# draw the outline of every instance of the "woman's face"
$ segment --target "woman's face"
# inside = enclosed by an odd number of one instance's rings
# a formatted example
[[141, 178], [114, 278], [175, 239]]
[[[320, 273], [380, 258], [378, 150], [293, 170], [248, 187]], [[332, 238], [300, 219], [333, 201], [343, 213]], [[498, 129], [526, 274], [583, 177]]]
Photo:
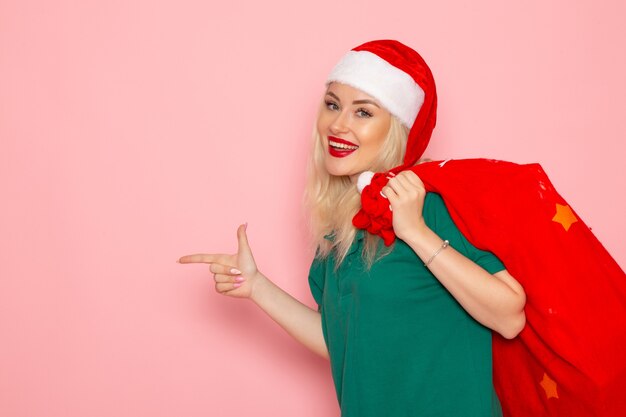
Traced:
[[324, 98], [317, 122], [317, 128], [324, 151], [324, 157], [326, 169], [331, 175], [340, 176], [350, 176], [354, 182], [359, 174], [370, 169], [377, 157], [388, 134], [391, 124], [391, 114], [381, 106], [379, 102], [362, 91], [344, 84], [334, 82], [329, 85]]

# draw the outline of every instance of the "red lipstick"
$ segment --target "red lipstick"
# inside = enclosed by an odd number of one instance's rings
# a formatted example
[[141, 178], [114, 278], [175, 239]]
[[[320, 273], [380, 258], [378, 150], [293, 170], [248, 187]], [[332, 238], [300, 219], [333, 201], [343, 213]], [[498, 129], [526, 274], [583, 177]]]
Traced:
[[328, 136], [329, 146], [329, 154], [334, 157], [341, 158], [345, 157], [349, 155], [358, 149], [358, 145], [340, 138]]

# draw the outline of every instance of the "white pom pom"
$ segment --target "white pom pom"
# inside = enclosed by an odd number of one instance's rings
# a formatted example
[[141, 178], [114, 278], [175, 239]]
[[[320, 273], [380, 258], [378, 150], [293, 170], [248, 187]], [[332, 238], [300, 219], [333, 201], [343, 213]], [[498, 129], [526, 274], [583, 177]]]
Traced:
[[357, 188], [360, 194], [361, 192], [362, 194], [363, 189], [370, 184], [373, 177], [375, 173], [370, 171], [365, 171], [359, 175], [357, 182]]

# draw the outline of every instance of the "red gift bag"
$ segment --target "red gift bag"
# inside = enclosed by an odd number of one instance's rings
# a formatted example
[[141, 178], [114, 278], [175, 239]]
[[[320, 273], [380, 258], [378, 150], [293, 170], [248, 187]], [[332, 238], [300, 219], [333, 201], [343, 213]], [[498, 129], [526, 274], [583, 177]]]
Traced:
[[[423, 180], [427, 190], [441, 194], [455, 223], [470, 242], [477, 247], [494, 253], [524, 288], [527, 295], [526, 326], [516, 339], [507, 340], [494, 333], [493, 344], [494, 385], [501, 401], [505, 417], [557, 417], [626, 416], [626, 275], [576, 213], [556, 191], [539, 164], [520, 165], [509, 162], [481, 159], [424, 163], [410, 168]], [[379, 192], [387, 182], [387, 174], [376, 174], [362, 193], [362, 208], [353, 220], [354, 225], [380, 235], [388, 246], [394, 239], [388, 202]]]

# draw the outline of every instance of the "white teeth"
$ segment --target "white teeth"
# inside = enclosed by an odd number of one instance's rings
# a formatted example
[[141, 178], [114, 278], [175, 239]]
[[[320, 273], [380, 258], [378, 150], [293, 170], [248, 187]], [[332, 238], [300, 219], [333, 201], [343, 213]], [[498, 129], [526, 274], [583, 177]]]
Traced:
[[345, 144], [336, 142], [331, 140], [329, 140], [329, 145], [335, 148], [339, 148], [349, 150], [354, 150], [358, 149], [358, 146], [350, 145]]

